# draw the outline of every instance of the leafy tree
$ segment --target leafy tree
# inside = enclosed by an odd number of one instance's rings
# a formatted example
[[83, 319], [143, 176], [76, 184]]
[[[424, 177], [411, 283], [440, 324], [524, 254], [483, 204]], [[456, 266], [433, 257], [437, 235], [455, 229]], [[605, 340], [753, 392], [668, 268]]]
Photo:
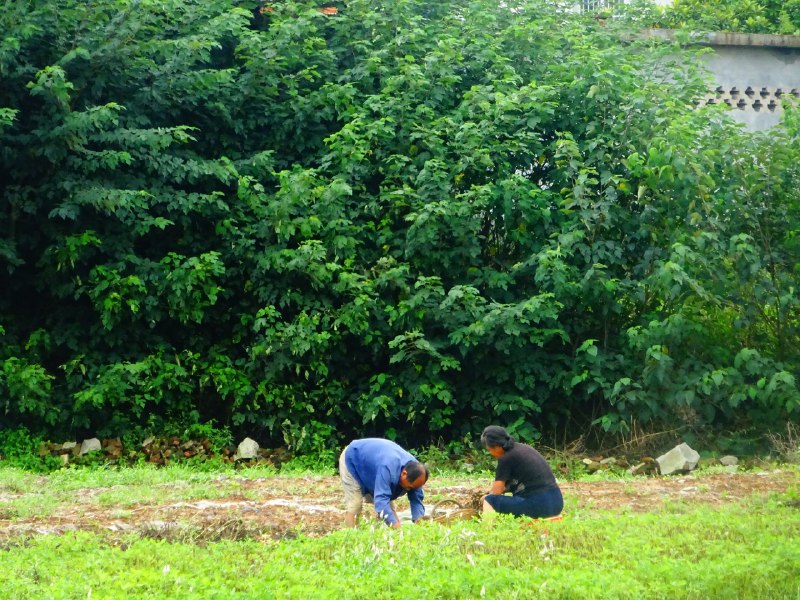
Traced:
[[608, 429], [622, 429], [632, 420], [679, 419], [690, 428], [744, 420], [767, 425], [798, 409], [797, 190], [796, 115], [769, 141], [742, 133], [715, 108], [694, 110], [694, 99], [706, 92], [707, 78], [690, 51], [653, 41], [629, 42], [624, 21], [599, 22], [543, 2], [497, 3], [351, 0], [323, 13], [316, 2], [160, 0], [38, 3], [19, 0], [0, 13], [6, 35], [0, 50], [1, 220], [0, 269], [0, 405], [7, 420], [37, 432], [111, 434], [209, 422], [270, 441], [315, 450], [351, 435], [385, 435], [413, 443], [473, 433], [491, 421], [502, 422], [529, 440], [546, 428], [577, 426], [596, 420]]
[[706, 31], [726, 31], [752, 33], [800, 34], [800, 0], [723, 0], [711, 2], [704, 0], [676, 0], [667, 6], [656, 20], [657, 26], [681, 29], [688, 29]]

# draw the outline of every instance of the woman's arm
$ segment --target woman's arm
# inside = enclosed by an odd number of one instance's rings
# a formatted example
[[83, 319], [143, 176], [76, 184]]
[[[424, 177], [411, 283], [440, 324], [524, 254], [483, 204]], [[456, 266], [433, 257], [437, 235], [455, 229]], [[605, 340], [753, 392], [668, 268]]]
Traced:
[[499, 480], [495, 480], [492, 484], [489, 494], [502, 495], [505, 491], [506, 482]]

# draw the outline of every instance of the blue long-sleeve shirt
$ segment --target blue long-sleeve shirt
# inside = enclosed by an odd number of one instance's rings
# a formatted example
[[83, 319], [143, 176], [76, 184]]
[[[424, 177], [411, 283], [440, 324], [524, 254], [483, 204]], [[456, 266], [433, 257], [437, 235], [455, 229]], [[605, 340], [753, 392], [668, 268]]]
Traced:
[[378, 438], [366, 438], [350, 442], [345, 453], [345, 462], [348, 469], [360, 485], [363, 494], [373, 495], [375, 509], [388, 525], [394, 525], [397, 521], [390, 507], [390, 502], [407, 493], [411, 509], [412, 520], [416, 521], [426, 513], [422, 500], [424, 496], [421, 488], [407, 492], [400, 484], [400, 476], [405, 464], [418, 460], [397, 444], [389, 440]]

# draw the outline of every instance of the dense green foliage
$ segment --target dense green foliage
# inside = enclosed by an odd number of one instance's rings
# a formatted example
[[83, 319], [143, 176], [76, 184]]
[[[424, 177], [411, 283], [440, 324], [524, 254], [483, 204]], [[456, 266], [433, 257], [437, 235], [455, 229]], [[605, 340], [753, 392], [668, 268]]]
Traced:
[[522, 2], [513, 10], [490, 1], [349, 0], [328, 16], [313, 2], [280, 2], [263, 11], [257, 0], [118, 0], [41, 2], [15, 0], [0, 10], [0, 281], [0, 414], [5, 423], [52, 435], [137, 435], [175, 423], [185, 426], [210, 421], [264, 441], [286, 440], [294, 449], [318, 452], [351, 435], [378, 434], [414, 444], [435, 436], [458, 439], [495, 420], [528, 440], [543, 429], [595, 420], [613, 432], [630, 423], [669, 419], [683, 426], [780, 423], [800, 409], [800, 308], [798, 302], [800, 149], [796, 114], [768, 139], [742, 133], [716, 109], [692, 110], [708, 83], [689, 52], [654, 42], [621, 43], [623, 23], [602, 23], [538, 2]]
[[675, 0], [661, 11], [657, 12], [658, 16], [655, 20], [658, 26], [680, 29], [690, 29], [704, 31], [727, 31], [753, 33], [766, 33], [800, 35], [800, 0]]

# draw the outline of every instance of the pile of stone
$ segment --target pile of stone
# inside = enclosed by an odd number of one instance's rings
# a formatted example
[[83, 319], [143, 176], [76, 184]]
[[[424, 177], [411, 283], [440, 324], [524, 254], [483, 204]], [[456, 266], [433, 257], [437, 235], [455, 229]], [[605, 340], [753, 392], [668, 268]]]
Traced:
[[58, 443], [42, 443], [38, 453], [41, 458], [48, 456], [58, 457], [63, 465], [82, 464], [98, 460], [110, 464], [132, 464], [142, 461], [158, 465], [168, 465], [176, 460], [187, 459], [205, 460], [209, 459], [250, 464], [270, 464], [278, 468], [284, 463], [291, 459], [291, 455], [285, 448], [271, 449], [260, 448], [256, 442], [247, 437], [234, 453], [230, 448], [223, 448], [219, 453], [215, 453], [208, 439], [182, 439], [176, 436], [169, 437], [148, 437], [136, 449], [126, 449], [119, 438], [100, 439], [96, 438], [85, 439], [80, 443], [73, 441]]
[[182, 441], [179, 437], [174, 436], [167, 438], [160, 438], [150, 437], [143, 441], [141, 448], [148, 461], [153, 464], [164, 465], [178, 457], [187, 458], [197, 457], [212, 458], [214, 454], [211, 449], [211, 444], [207, 439]]
[[624, 458], [596, 456], [584, 458], [582, 461], [588, 471], [592, 473], [603, 470], [624, 470], [633, 475], [661, 475], [680, 474], [689, 472], [700, 466], [709, 466], [713, 464], [718, 464], [735, 469], [739, 460], [734, 456], [729, 455], [716, 459], [701, 460], [699, 454], [686, 443], [682, 443], [656, 458], [650, 457], [644, 457], [633, 463]]
[[124, 449], [119, 438], [100, 439], [96, 438], [84, 439], [81, 443], [74, 441], [59, 443], [46, 442], [40, 445], [38, 455], [42, 458], [49, 456], [58, 456], [65, 467], [74, 462], [85, 462], [84, 456], [101, 456], [108, 461], [117, 462], [123, 459]]

